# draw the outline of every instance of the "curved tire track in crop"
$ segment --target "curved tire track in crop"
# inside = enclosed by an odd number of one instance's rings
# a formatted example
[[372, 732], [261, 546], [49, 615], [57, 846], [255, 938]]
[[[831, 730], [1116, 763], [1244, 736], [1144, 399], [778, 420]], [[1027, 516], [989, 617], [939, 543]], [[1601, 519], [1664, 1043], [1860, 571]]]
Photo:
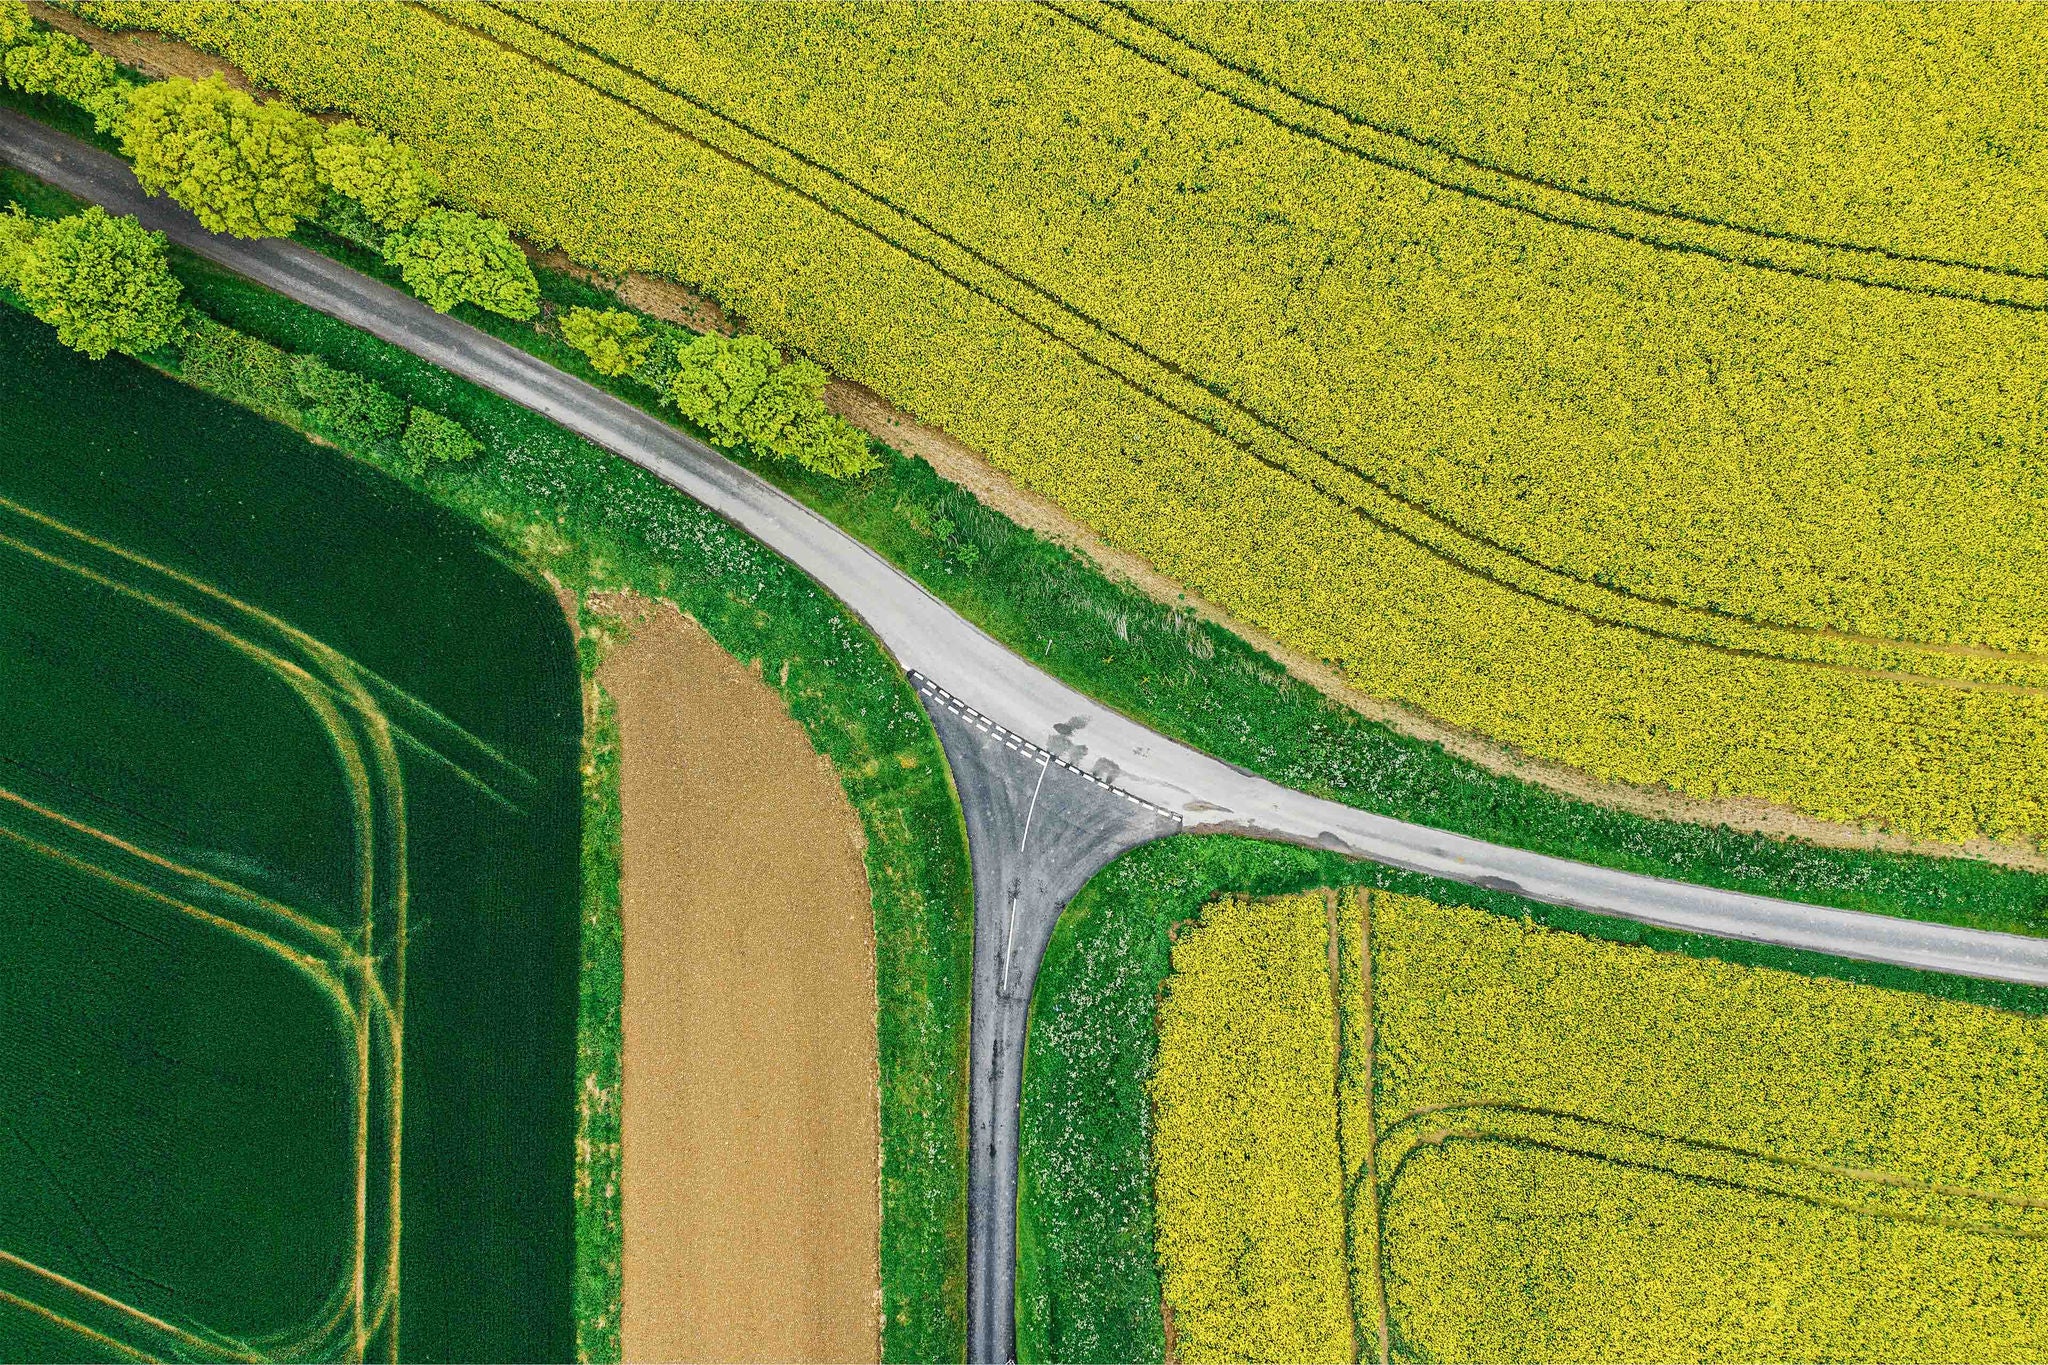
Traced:
[[[2033, 312], [2048, 310], [2048, 298], [2019, 299], [1990, 292], [1998, 280], [2048, 283], [2048, 273], [1907, 251], [1722, 219], [1671, 206], [1650, 204], [1566, 183], [1472, 155], [1447, 142], [1364, 117], [1334, 102], [1287, 84], [1257, 66], [1183, 34], [1121, 0], [1038, 0], [1040, 4], [1129, 52], [1285, 130], [1386, 168], [1418, 176], [1434, 186], [1553, 224], [1593, 232], [1657, 249], [1705, 256], [1731, 264], [1824, 281], [1850, 283]], [[1392, 158], [1349, 145], [1259, 105], [1186, 68], [1077, 11], [1084, 8], [1107, 11], [1170, 46], [1205, 59], [1271, 93], [1336, 118], [1350, 127], [1438, 157], [1469, 170], [1582, 204], [1766, 242], [1985, 277], [1984, 288], [1969, 290], [1885, 280], [1848, 272], [1811, 269], [1679, 239], [1667, 239], [1562, 214]]]
[[[1129, 390], [1223, 440], [1259, 465], [1304, 486], [1381, 532], [1389, 533], [1456, 570], [1514, 594], [1606, 626], [1734, 657], [1808, 667], [1879, 681], [2048, 696], [2044, 683], [1916, 672], [1902, 660], [1879, 658], [1856, 663], [1816, 656], [1830, 646], [2029, 669], [2048, 666], [2048, 655], [1759, 620], [1731, 610], [1604, 582], [1592, 573], [1551, 565], [1394, 487], [1379, 474], [1318, 445], [1280, 418], [1229, 396], [1226, 387], [1162, 355], [929, 220], [822, 161], [749, 125], [681, 87], [645, 73], [496, 0], [479, 0], [482, 7], [625, 77], [651, 87], [918, 229], [1127, 353], [1135, 365], [1105, 357], [931, 254], [740, 151], [724, 146], [627, 94], [605, 86], [519, 43], [442, 11], [445, 0], [407, 0], [409, 7], [471, 37], [532, 63], [624, 108], [820, 210], [986, 302]], [[1204, 405], [1222, 409], [1312, 459], [1359, 481], [1377, 506], [1370, 505], [1315, 471], [1260, 450], [1252, 439]], [[1148, 365], [1201, 396], [1190, 403], [1134, 371]], [[1658, 622], [1641, 619], [1637, 609], [1676, 619]]]

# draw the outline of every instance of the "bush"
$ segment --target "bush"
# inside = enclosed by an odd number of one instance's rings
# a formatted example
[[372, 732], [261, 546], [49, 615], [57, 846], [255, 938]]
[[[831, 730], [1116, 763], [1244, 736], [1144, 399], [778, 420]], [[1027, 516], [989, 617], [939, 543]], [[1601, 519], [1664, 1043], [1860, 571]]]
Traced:
[[124, 153], [132, 160], [138, 181], [152, 194], [167, 194], [193, 212], [209, 230], [250, 238], [288, 235], [320, 203], [320, 185], [312, 152], [324, 141], [319, 123], [283, 104], [264, 105], [215, 76], [198, 83], [182, 77], [142, 86], [130, 98], [120, 132]]
[[326, 142], [312, 152], [320, 179], [327, 188], [355, 204], [370, 221], [388, 230], [402, 229], [417, 221], [428, 208], [438, 188], [436, 181], [412, 149], [358, 123], [345, 122], [327, 129]]
[[8, 0], [0, 6], [0, 67], [6, 85], [28, 94], [57, 97], [84, 107], [94, 115], [96, 127], [102, 132], [112, 131], [124, 114], [131, 85], [120, 76], [115, 63], [71, 35], [37, 27], [19, 0]]
[[[12, 204], [0, 218], [0, 287], [14, 288], [14, 269], [27, 249], [35, 239], [39, 226], [18, 204]], [[0, 22], [4, 22], [4, 11], [0, 11]]]
[[60, 342], [99, 360], [112, 351], [141, 355], [175, 341], [182, 333], [181, 286], [169, 271], [164, 235], [144, 229], [135, 219], [112, 217], [96, 205], [80, 213], [38, 226], [25, 236], [17, 219], [7, 230], [8, 283], [37, 317], [56, 328]]
[[733, 337], [706, 335], [693, 338], [677, 348], [677, 368], [667, 385], [663, 396], [686, 418], [720, 444], [735, 445], [743, 438], [740, 420], [781, 359], [778, 351], [767, 341], [753, 334]]
[[7, 49], [24, 40], [34, 29], [32, 18], [21, 0], [0, 0], [0, 50]]
[[784, 361], [774, 346], [757, 336], [707, 336], [694, 337], [677, 348], [674, 367], [664, 374], [664, 397], [721, 445], [744, 444], [760, 454], [794, 461], [803, 467], [832, 478], [849, 478], [881, 466], [864, 433], [825, 409], [821, 396], [828, 376], [811, 360]]
[[523, 252], [512, 242], [505, 225], [464, 211], [430, 207], [409, 228], [392, 234], [382, 250], [386, 260], [398, 268], [406, 286], [437, 311], [444, 312], [464, 302], [519, 320], [533, 317], [538, 312], [538, 285]]
[[481, 450], [481, 445], [469, 431], [456, 422], [430, 410], [415, 406], [412, 410], [399, 445], [405, 466], [416, 476], [424, 474], [431, 463], [462, 461], [472, 457]]
[[281, 350], [226, 326], [195, 310], [188, 314], [186, 335], [181, 351], [179, 371], [188, 382], [218, 396], [277, 417], [298, 417], [298, 390], [293, 381], [292, 358]]
[[28, 94], [52, 96], [81, 104], [100, 92], [122, 83], [115, 62], [71, 35], [37, 28], [5, 43], [5, 59], [1, 59], [8, 86]]
[[406, 403], [371, 379], [335, 366], [315, 355], [296, 355], [290, 359], [291, 381], [306, 424], [344, 447], [357, 450], [385, 445], [406, 426], [408, 411]]
[[598, 374], [617, 376], [639, 369], [648, 359], [655, 338], [643, 334], [639, 317], [629, 312], [614, 309], [601, 311], [583, 307], [573, 307], [562, 318], [561, 328], [564, 339], [585, 355]]

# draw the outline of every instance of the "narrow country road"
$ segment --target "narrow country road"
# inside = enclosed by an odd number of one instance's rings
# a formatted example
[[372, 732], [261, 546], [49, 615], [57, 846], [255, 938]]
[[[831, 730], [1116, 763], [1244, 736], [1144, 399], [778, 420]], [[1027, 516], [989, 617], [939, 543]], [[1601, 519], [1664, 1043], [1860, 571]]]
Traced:
[[[1188, 830], [1235, 831], [1315, 845], [1410, 870], [1657, 926], [1990, 979], [2048, 985], [2048, 941], [1817, 907], [1665, 880], [1522, 851], [1363, 812], [1279, 786], [1158, 735], [1076, 692], [987, 636], [858, 541], [701, 443], [636, 408], [310, 250], [278, 240], [247, 242], [212, 235], [175, 205], [143, 196], [124, 163], [11, 111], [0, 110], [0, 160], [160, 230], [182, 246], [515, 401], [664, 478], [792, 561], [863, 619], [902, 665], [945, 691], [945, 697], [1076, 774]], [[1014, 1212], [995, 1191], [1015, 1189], [1014, 1057], [1008, 1112], [988, 1112], [995, 1088], [975, 1076], [976, 1133], [1007, 1130], [1003, 1142], [974, 1148], [975, 1192], [997, 1202], [974, 1210], [983, 1225], [1011, 1228]], [[1006, 1236], [988, 1242], [970, 1271], [971, 1357], [1003, 1361], [1013, 1349], [1011, 1264], [986, 1264], [991, 1250], [1012, 1245]], [[1036, 957], [1012, 973], [976, 971], [976, 1027], [1000, 1013], [1001, 1000], [984, 997], [983, 979], [1028, 1002]], [[975, 774], [954, 755], [963, 800], [980, 801]], [[1002, 1180], [982, 1166], [1008, 1161]]]

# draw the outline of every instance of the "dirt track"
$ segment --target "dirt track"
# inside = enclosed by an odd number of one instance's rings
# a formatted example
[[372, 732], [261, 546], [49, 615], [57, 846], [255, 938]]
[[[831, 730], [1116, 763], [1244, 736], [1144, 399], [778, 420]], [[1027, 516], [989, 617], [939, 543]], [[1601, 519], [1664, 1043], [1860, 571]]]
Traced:
[[626, 1361], [876, 1360], [879, 1350], [877, 1062], [872, 924], [857, 820], [832, 773], [770, 689], [671, 608], [660, 607], [604, 666], [599, 679], [616, 701], [621, 734], [624, 829], [623, 1350]]

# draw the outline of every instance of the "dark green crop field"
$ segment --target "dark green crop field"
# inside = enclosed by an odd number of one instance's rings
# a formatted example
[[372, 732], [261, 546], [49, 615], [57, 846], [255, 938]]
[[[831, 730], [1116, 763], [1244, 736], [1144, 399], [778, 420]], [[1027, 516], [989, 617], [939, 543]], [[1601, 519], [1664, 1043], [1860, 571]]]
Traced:
[[359, 463], [123, 359], [88, 363], [13, 309], [0, 309], [0, 1026], [0, 1358], [570, 1358], [580, 695], [571, 634], [548, 589], [503, 561], [473, 529]]

